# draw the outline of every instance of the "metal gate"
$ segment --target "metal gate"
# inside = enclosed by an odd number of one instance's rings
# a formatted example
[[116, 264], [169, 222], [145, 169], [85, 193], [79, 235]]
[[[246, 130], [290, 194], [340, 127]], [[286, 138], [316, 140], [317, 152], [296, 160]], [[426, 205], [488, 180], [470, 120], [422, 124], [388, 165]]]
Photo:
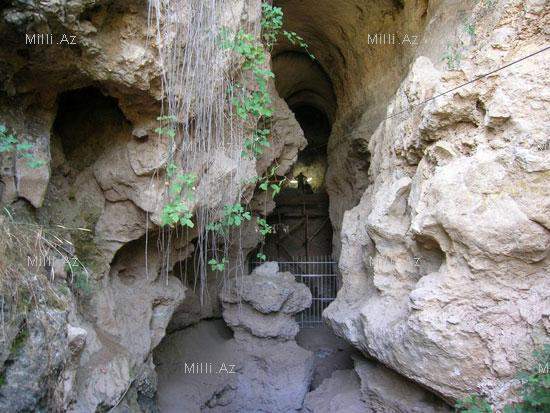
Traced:
[[[301, 328], [307, 328], [319, 326], [323, 325], [322, 313], [327, 306], [335, 299], [339, 286], [339, 282], [336, 271], [337, 263], [329, 256], [319, 256], [315, 257], [293, 257], [293, 261], [288, 261], [278, 262], [280, 272], [291, 272], [295, 277], [297, 282], [303, 283], [310, 289], [312, 296], [312, 303], [310, 307], [301, 312], [296, 315], [296, 320], [299, 324]], [[251, 270], [262, 263], [253, 262], [251, 265]]]

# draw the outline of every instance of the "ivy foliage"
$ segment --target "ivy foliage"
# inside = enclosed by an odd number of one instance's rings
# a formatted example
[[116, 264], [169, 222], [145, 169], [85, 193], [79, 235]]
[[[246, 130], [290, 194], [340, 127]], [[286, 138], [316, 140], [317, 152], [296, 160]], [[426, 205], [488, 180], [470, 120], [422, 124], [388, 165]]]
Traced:
[[292, 45], [295, 45], [305, 50], [305, 51], [312, 60], [316, 60], [315, 56], [313, 55], [309, 49], [308, 45], [303, 38], [294, 32], [284, 31], [283, 32], [284, 35]]
[[273, 198], [280, 193], [283, 185], [287, 178], [280, 180], [277, 177], [276, 172], [278, 168], [278, 165], [275, 165], [267, 172], [263, 179], [260, 178], [259, 188], [264, 191], [272, 190], [272, 196]]
[[[283, 10], [279, 7], [275, 7], [267, 3], [262, 3], [261, 39], [257, 39], [252, 33], [247, 33], [241, 28], [233, 37], [225, 27], [221, 32], [221, 47], [225, 50], [230, 50], [238, 54], [242, 59], [241, 70], [252, 74], [253, 84], [243, 85], [238, 83], [231, 86], [230, 90], [234, 95], [232, 102], [237, 116], [249, 124], [248, 136], [245, 140], [242, 155], [251, 159], [258, 158], [263, 154], [265, 149], [270, 146], [269, 139], [271, 132], [269, 128], [258, 126], [262, 121], [267, 124], [273, 113], [271, 97], [268, 90], [268, 81], [275, 77], [274, 73], [266, 67], [266, 48], [269, 52], [276, 43], [281, 33], [283, 25]], [[308, 48], [305, 40], [294, 32], [282, 31], [283, 35], [288, 39], [290, 43], [304, 49], [311, 58], [315, 58]]]
[[244, 207], [240, 204], [235, 204], [233, 205], [225, 205], [223, 211], [223, 218], [218, 221], [207, 224], [207, 229], [211, 231], [216, 232], [222, 235], [228, 235], [230, 229], [233, 228], [238, 227], [245, 221], [251, 221], [251, 214], [249, 211], [245, 211]]
[[[163, 226], [171, 226], [179, 225], [190, 228], [194, 228], [194, 224], [192, 220], [193, 215], [189, 208], [188, 204], [194, 200], [194, 191], [197, 178], [195, 174], [191, 173], [177, 173], [178, 169], [177, 165], [171, 160], [166, 169], [168, 193], [168, 201], [164, 206], [161, 215], [161, 222]], [[156, 119], [160, 122], [160, 126], [154, 130], [160, 136], [167, 136], [171, 141], [171, 146], [173, 146], [173, 142], [176, 135], [175, 129], [171, 125], [176, 119], [172, 116], [161, 116]]]
[[262, 236], [265, 236], [271, 233], [273, 229], [271, 225], [266, 222], [268, 221], [264, 218], [259, 218], [258, 216], [257, 221], [258, 227], [260, 232]]
[[529, 371], [520, 373], [518, 378], [522, 383], [522, 391], [521, 389], [522, 400], [520, 403], [508, 406], [504, 409], [505, 413], [527, 413], [550, 412], [550, 344], [546, 344], [542, 349], [534, 353], [536, 363]]
[[264, 45], [251, 34], [240, 29], [231, 40], [226, 30], [222, 32], [222, 48], [226, 50], [232, 50], [242, 57], [243, 61], [241, 68], [245, 72], [251, 72], [253, 81], [251, 85], [234, 84], [230, 89], [233, 94], [231, 102], [235, 109], [235, 113], [248, 125], [247, 137], [244, 142], [242, 156], [252, 159], [261, 157], [265, 148], [270, 146], [269, 141], [270, 130], [266, 128], [259, 128], [258, 124], [263, 120], [268, 120], [272, 115], [272, 102], [268, 87], [269, 78], [274, 78], [273, 72], [266, 68], [266, 56]]
[[[267, 3], [262, 3], [262, 15], [263, 17], [261, 23], [263, 41], [268, 50], [272, 50], [273, 47], [277, 42], [283, 26], [283, 19], [284, 15], [282, 9], [279, 7], [275, 7]], [[305, 50], [309, 57], [313, 60], [315, 60], [315, 56], [309, 51], [309, 47], [305, 40], [295, 32], [283, 30], [282, 33], [285, 38], [293, 45], [295, 45]]]
[[45, 164], [45, 162], [36, 158], [33, 153], [34, 145], [27, 140], [20, 140], [15, 133], [9, 133], [6, 124], [0, 123], [0, 154], [9, 153], [15, 154], [18, 158], [26, 160], [27, 166], [33, 169], [39, 168]]
[[226, 265], [228, 261], [224, 256], [219, 262], [217, 259], [213, 258], [208, 261], [208, 263], [211, 267], [211, 270], [221, 272], [225, 270]]
[[[241, 156], [250, 159], [259, 159], [270, 146], [271, 129], [270, 124], [273, 113], [272, 102], [268, 87], [269, 81], [276, 76], [267, 66], [267, 52], [271, 51], [282, 33], [290, 43], [304, 49], [311, 58], [315, 59], [303, 38], [293, 32], [283, 31], [283, 9], [262, 2], [261, 38], [240, 28], [235, 34], [224, 28], [220, 31], [220, 46], [222, 50], [234, 52], [241, 58], [242, 79], [250, 79], [246, 84], [234, 83], [228, 89], [236, 116], [245, 123], [246, 133]], [[191, 174], [176, 174], [177, 168], [175, 164], [169, 163], [167, 170], [168, 202], [164, 206], [161, 217], [163, 225], [173, 226], [180, 225], [193, 228], [192, 214], [188, 206], [188, 201], [192, 200], [196, 176]], [[222, 219], [207, 224], [207, 230], [215, 232], [226, 237], [232, 228], [239, 227], [243, 222], [251, 220], [252, 214], [239, 203], [224, 206]], [[275, 166], [263, 177], [258, 177], [253, 181], [259, 184], [259, 188], [264, 191], [271, 190], [273, 198], [281, 191], [284, 180], [277, 179]], [[162, 116], [158, 118], [160, 125], [156, 130], [159, 136], [167, 136], [173, 144], [177, 132], [169, 125], [177, 120], [171, 116]], [[213, 271], [224, 271], [228, 262], [224, 256], [221, 260], [214, 258], [207, 261]], [[258, 231], [264, 236], [272, 232], [272, 228], [265, 219], [257, 217]], [[258, 253], [257, 258], [261, 260], [268, 259], [263, 253]]]

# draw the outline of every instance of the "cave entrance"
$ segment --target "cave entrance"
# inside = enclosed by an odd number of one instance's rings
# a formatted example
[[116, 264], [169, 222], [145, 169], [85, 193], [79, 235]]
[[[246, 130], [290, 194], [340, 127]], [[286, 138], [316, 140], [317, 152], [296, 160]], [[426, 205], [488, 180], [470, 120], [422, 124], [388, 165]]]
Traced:
[[[325, 185], [325, 176], [327, 168], [327, 145], [331, 130], [330, 120], [323, 110], [306, 100], [294, 101], [291, 96], [287, 101], [303, 131], [308, 144], [306, 148], [299, 153], [297, 161], [287, 177], [287, 183], [275, 199], [275, 210], [266, 218], [273, 229], [272, 233], [267, 235], [262, 250], [268, 261], [278, 261], [280, 271], [293, 273], [297, 281], [307, 285], [312, 294], [312, 305], [297, 315], [297, 320], [301, 328], [310, 327], [319, 327], [323, 325], [322, 312], [335, 298], [339, 287], [336, 270], [338, 266], [332, 256], [332, 240], [333, 232], [329, 214], [329, 199]], [[250, 271], [261, 263], [252, 261]]]
[[300, 152], [297, 161], [288, 177], [288, 183], [275, 199], [276, 206], [273, 212], [268, 218], [268, 223], [274, 228], [273, 233], [267, 236], [264, 247], [264, 253], [270, 260], [284, 262], [301, 260], [306, 261], [329, 261], [332, 254], [332, 228], [329, 216], [329, 200], [325, 185], [325, 176], [327, 165], [327, 155], [326, 148], [328, 137], [330, 133], [330, 124], [328, 119], [322, 111], [310, 105], [301, 105], [296, 107], [291, 107], [304, 132], [308, 145], [304, 150]]

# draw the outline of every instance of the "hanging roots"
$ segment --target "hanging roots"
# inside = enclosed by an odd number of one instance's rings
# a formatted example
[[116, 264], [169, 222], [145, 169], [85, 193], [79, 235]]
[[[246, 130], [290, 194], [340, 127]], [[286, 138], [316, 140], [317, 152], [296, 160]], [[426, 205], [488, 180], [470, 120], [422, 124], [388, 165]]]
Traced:
[[[150, 26], [155, 25], [156, 39], [162, 71], [162, 83], [164, 97], [162, 119], [170, 121], [170, 129], [174, 131], [169, 156], [169, 165], [175, 165], [183, 174], [194, 174], [199, 178], [220, 159], [227, 157], [238, 166], [234, 171], [240, 171], [244, 160], [241, 155], [245, 137], [245, 122], [233, 115], [232, 99], [234, 91], [231, 86], [235, 77], [239, 76], [234, 54], [220, 46], [221, 38], [228, 30], [232, 32], [242, 29], [259, 37], [260, 31], [259, 18], [252, 23], [244, 21], [242, 16], [253, 11], [259, 12], [261, 4], [258, 0], [247, 0], [240, 2], [233, 0], [149, 0]], [[200, 276], [201, 300], [205, 289], [208, 259], [226, 256], [228, 252], [228, 235], [206, 231], [207, 224], [220, 218], [223, 206], [238, 203], [242, 195], [242, 176], [233, 173], [225, 178], [231, 183], [224, 188], [224, 193], [215, 195], [223, 199], [215, 205], [197, 205], [195, 211], [198, 234], [194, 274]], [[171, 269], [170, 255], [171, 241], [174, 229], [164, 227], [161, 231], [161, 245], [164, 259], [163, 268], [167, 273]], [[198, 201], [208, 199], [208, 185], [195, 185], [198, 192], [193, 195]], [[234, 268], [242, 267], [242, 257], [232, 264]], [[239, 3], [243, 9], [235, 11]]]

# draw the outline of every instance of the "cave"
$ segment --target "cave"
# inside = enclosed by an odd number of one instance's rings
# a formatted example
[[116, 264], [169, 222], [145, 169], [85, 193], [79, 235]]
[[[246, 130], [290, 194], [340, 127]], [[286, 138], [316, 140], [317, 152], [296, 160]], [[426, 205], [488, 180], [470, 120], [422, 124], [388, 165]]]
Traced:
[[[61, 0], [53, 2], [6, 1], [0, 7], [0, 271], [0, 412], [260, 413], [404, 412], [549, 411], [548, 391], [548, 316], [550, 252], [548, 133], [548, 24], [550, 4], [542, 0], [167, 0], [90, 2]], [[76, 43], [61, 43], [65, 35]]]
[[317, 261], [321, 259], [328, 260], [332, 253], [332, 229], [329, 216], [329, 201], [325, 183], [325, 177], [327, 166], [327, 146], [331, 128], [327, 115], [321, 110], [303, 101], [300, 105], [290, 107], [302, 129], [308, 144], [306, 148], [299, 153], [297, 161], [293, 167], [281, 191], [275, 198], [275, 208], [268, 218], [268, 222], [273, 228], [273, 233], [268, 235], [262, 248], [267, 260], [283, 262], [288, 261], [295, 261], [299, 258], [305, 261]]
[[[163, 411], [176, 412], [182, 403], [191, 400], [206, 411], [253, 411], [252, 404], [261, 411], [268, 404], [276, 411], [293, 411], [291, 388], [303, 386], [299, 353], [305, 349], [315, 354], [312, 373], [307, 385], [307, 393], [324, 392], [323, 381], [329, 380], [335, 370], [354, 371], [365, 381], [361, 368], [410, 390], [410, 403], [418, 405], [420, 410], [445, 412], [450, 409], [445, 402], [416, 384], [396, 375], [371, 359], [361, 367], [361, 354], [324, 324], [323, 313], [336, 297], [343, 283], [338, 267], [342, 241], [340, 237], [344, 212], [357, 205], [372, 179], [368, 176], [371, 163], [369, 137], [384, 119], [387, 105], [406, 75], [417, 49], [416, 44], [369, 44], [369, 34], [396, 32], [396, 26], [410, 33], [422, 33], [427, 24], [427, 1], [406, 4], [394, 1], [381, 1], [369, 8], [359, 1], [344, 2], [335, 9], [332, 2], [279, 0], [273, 3], [284, 11], [286, 29], [300, 34], [308, 45], [307, 51], [282, 38], [270, 53], [277, 93], [285, 101], [304, 134], [307, 144], [298, 154], [295, 162], [286, 175], [276, 177], [284, 186], [274, 198], [274, 208], [266, 218], [273, 230], [248, 256], [248, 272], [262, 280], [265, 270], [271, 278], [275, 272], [265, 269], [259, 255], [270, 264], [276, 261], [280, 272], [289, 271], [296, 281], [307, 286], [312, 296], [311, 305], [292, 316], [300, 328], [295, 337], [298, 347], [273, 347], [270, 357], [256, 347], [255, 337], [274, 338], [261, 327], [240, 324], [232, 315], [232, 299], [226, 297], [216, 300], [215, 275], [208, 280], [211, 289], [206, 306], [201, 306], [196, 282], [190, 286], [189, 295], [175, 313], [168, 327], [169, 333], [154, 352], [159, 377], [158, 398]], [[418, 237], [419, 272], [431, 273], [443, 265], [442, 251], [437, 244], [425, 242]], [[230, 365], [240, 366], [255, 383], [233, 381], [221, 387], [221, 377], [209, 378], [211, 370], [228, 361]], [[252, 387], [257, 392], [268, 392], [272, 381], [276, 383], [284, 369], [284, 385], [259, 402], [243, 388]], [[277, 351], [283, 351], [294, 364], [290, 366], [278, 358]], [[242, 302], [238, 309], [249, 317], [248, 307], [258, 303]], [[262, 315], [259, 322], [278, 325], [271, 315]], [[236, 282], [234, 289], [247, 291], [253, 287]], [[352, 389], [356, 373], [343, 380]], [[217, 320], [221, 304], [224, 322]], [[366, 408], [360, 402], [354, 408]], [[202, 390], [195, 388], [198, 379]], [[369, 265], [374, 266], [371, 255]], [[395, 209], [406, 208], [399, 204]]]
[[71, 90], [61, 93], [57, 100], [58, 109], [52, 130], [54, 135], [59, 141], [64, 157], [70, 164], [85, 168], [92, 165], [97, 158], [111, 147], [127, 139], [131, 132], [129, 123], [120, 109], [117, 99], [111, 96], [106, 95], [97, 87], [90, 86], [83, 88]]
[[[247, 256], [248, 272], [261, 278], [264, 271], [259, 254], [269, 263], [277, 262], [279, 271], [289, 271], [297, 281], [307, 286], [312, 296], [311, 305], [293, 316], [300, 328], [295, 338], [298, 348], [285, 348], [286, 354], [299, 353], [304, 349], [314, 354], [314, 367], [306, 390], [313, 393], [336, 370], [352, 370], [359, 353], [324, 324], [322, 313], [336, 297], [342, 281], [337, 269], [341, 243], [340, 234], [343, 212], [356, 205], [367, 186], [370, 161], [367, 136], [383, 118], [385, 105], [399, 85], [415, 52], [414, 48], [396, 45], [381, 47], [366, 44], [369, 31], [387, 31], [404, 24], [409, 30], [422, 30], [426, 23], [425, 2], [405, 7], [399, 2], [379, 2], [376, 8], [367, 10], [361, 2], [344, 2], [335, 9], [332, 2], [297, 1], [275, 1], [284, 11], [286, 29], [300, 34], [309, 46], [306, 51], [282, 38], [270, 53], [277, 93], [285, 102], [299, 125], [307, 143], [288, 172], [276, 178], [283, 183], [281, 191], [274, 198], [274, 208], [266, 218], [273, 231]], [[216, 319], [216, 306], [222, 305], [224, 313], [231, 310], [231, 299], [224, 298], [217, 302], [214, 288], [206, 306], [201, 307], [196, 283], [190, 286], [189, 295], [175, 313], [168, 327], [169, 333], [154, 352], [159, 380], [159, 404], [165, 412], [176, 412], [182, 402], [190, 400], [208, 410], [226, 411], [250, 411], [251, 405], [230, 404], [229, 400], [242, 398], [251, 404], [251, 395], [242, 388], [253, 384], [233, 382], [220, 390], [219, 378], [209, 378], [210, 370], [226, 360], [232, 360], [229, 364], [239, 364], [260, 383], [269, 383], [277, 377], [276, 371], [257, 376], [249, 371], [259, 368], [265, 372], [274, 367], [272, 359], [256, 349], [253, 344], [242, 345], [253, 338], [242, 338], [244, 328], [230, 316], [224, 315], [225, 322]], [[288, 387], [303, 385], [299, 372], [283, 363], [288, 371], [284, 390], [278, 389], [268, 403], [283, 403], [272, 408], [277, 411], [294, 411]], [[252, 367], [236, 355], [249, 353], [258, 364]], [[183, 267], [190, 268], [197, 258], [191, 257], [186, 264], [176, 266], [181, 274]], [[446, 412], [445, 404], [435, 397], [433, 403]], [[260, 328], [255, 334], [273, 339]], [[198, 379], [205, 389], [193, 390]], [[211, 286], [217, 282], [214, 275], [208, 282]], [[207, 400], [201, 392], [215, 395]], [[215, 354], [212, 365], [204, 361], [213, 359], [209, 354]], [[252, 304], [242, 302], [241, 307], [246, 308]], [[252, 287], [240, 285], [244, 292]], [[278, 357], [274, 346], [272, 357]], [[275, 322], [266, 317], [262, 322]], [[184, 271], [187, 280], [190, 272]]]

